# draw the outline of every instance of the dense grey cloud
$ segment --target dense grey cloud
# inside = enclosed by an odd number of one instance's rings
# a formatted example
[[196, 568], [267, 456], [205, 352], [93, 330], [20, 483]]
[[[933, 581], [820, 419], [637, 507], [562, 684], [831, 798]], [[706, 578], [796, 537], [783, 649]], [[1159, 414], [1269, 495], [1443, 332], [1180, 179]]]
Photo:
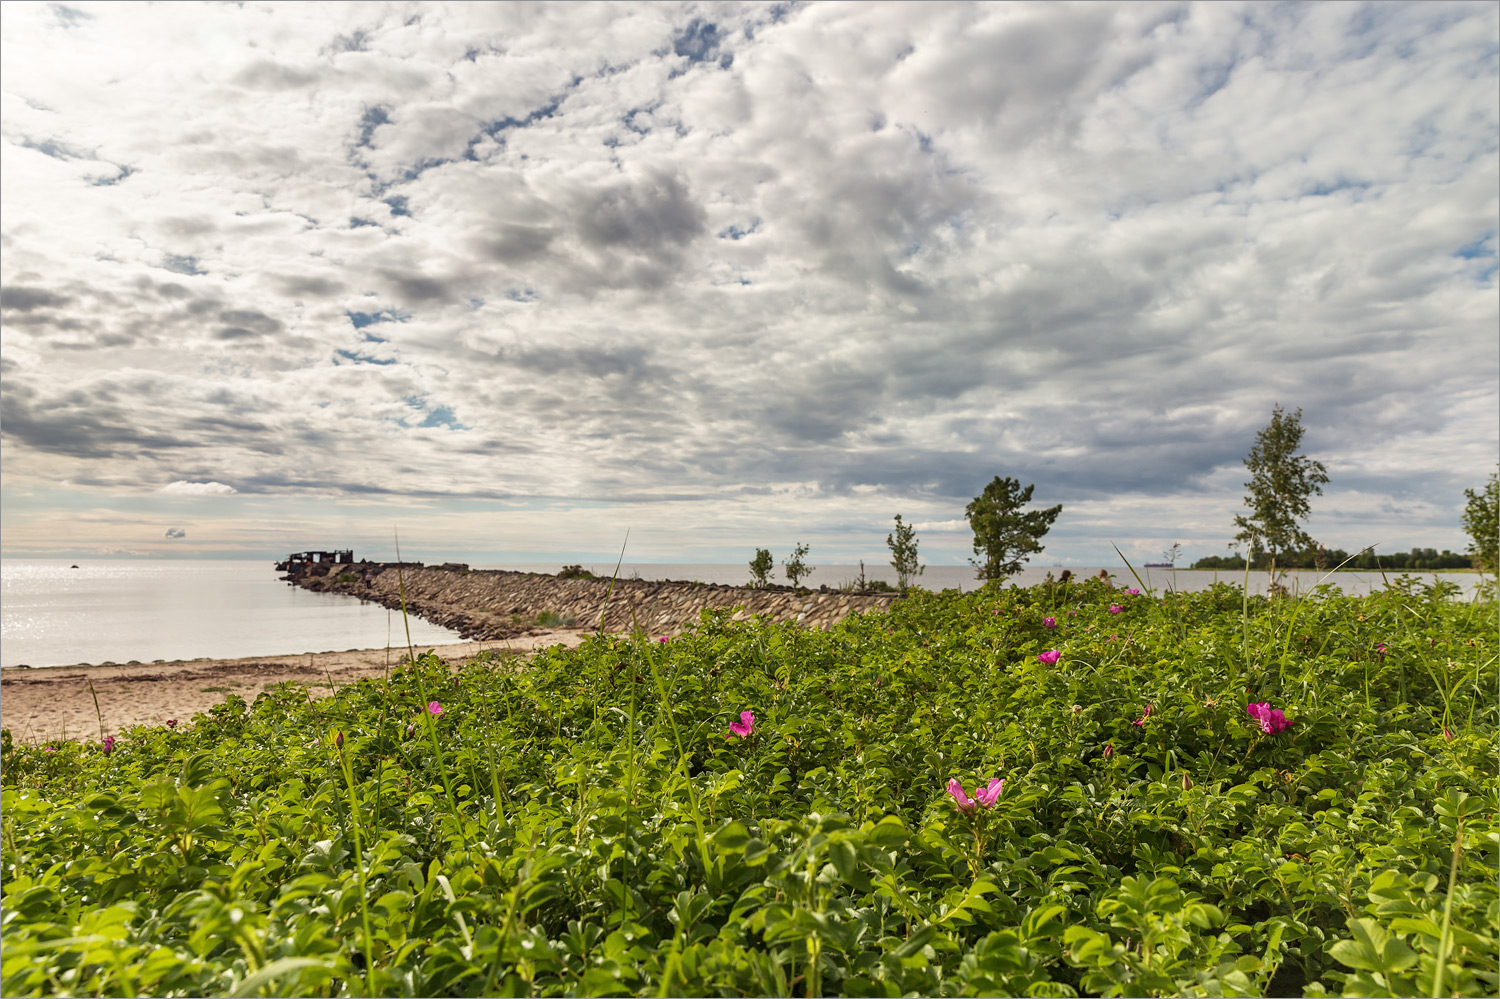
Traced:
[[[967, 549], [954, 518], [994, 474], [1036, 482], [1038, 501], [1070, 503], [1055, 552], [1089, 561], [1107, 536], [1219, 549], [1240, 496], [1241, 460], [1274, 404], [1303, 408], [1307, 446], [1334, 475], [1313, 532], [1348, 548], [1372, 527], [1409, 544], [1458, 544], [1456, 508], [1497, 459], [1498, 16], [1492, 4], [403, 5], [359, 4], [15, 7], [3, 23], [0, 426], [12, 527], [33, 495], [63, 487], [78, 507], [125, 495], [171, 502], [327, 502], [357, 520], [362, 503], [416, 503], [455, 537], [481, 513], [533, 533], [582, 504], [653, 526], [681, 553], [711, 557], [788, 523], [833, 540], [867, 530], [878, 548], [895, 508], [934, 526], [929, 552]], [[599, 516], [599, 539], [558, 529], [575, 551], [604, 549], [615, 521]]]

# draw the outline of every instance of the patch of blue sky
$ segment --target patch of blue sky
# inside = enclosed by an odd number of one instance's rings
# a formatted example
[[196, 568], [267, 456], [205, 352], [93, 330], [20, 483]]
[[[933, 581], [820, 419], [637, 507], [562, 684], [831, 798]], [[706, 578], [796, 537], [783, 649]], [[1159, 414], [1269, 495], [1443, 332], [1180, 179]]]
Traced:
[[1341, 178], [1332, 182], [1320, 181], [1313, 182], [1302, 190], [1299, 197], [1326, 197], [1344, 191], [1352, 191], [1359, 195], [1372, 186], [1371, 182], [1345, 179]]
[[112, 186], [118, 184], [136, 172], [134, 168], [120, 164], [117, 168], [118, 172], [115, 176], [107, 177], [89, 177], [90, 186]]
[[173, 272], [186, 275], [201, 275], [209, 273], [200, 267], [195, 256], [189, 255], [178, 255], [166, 254], [163, 258], [162, 266], [166, 269]]
[[660, 106], [660, 102], [654, 102], [645, 106], [631, 108], [620, 117], [619, 121], [625, 128], [639, 135], [649, 134], [651, 130], [648, 125], [638, 124], [635, 120], [638, 116], [653, 113]]
[[[380, 366], [385, 366], [397, 363], [396, 359], [392, 358], [384, 359], [341, 349], [336, 349], [334, 354], [348, 361], [359, 364], [370, 364]], [[336, 359], [334, 363], [338, 366], [340, 362]]]
[[539, 296], [535, 290], [529, 286], [521, 289], [512, 289], [507, 292], [505, 297], [509, 300], [520, 303], [532, 303], [537, 301]]
[[357, 148], [370, 148], [373, 133], [379, 126], [390, 123], [387, 107], [377, 105], [367, 108], [361, 117], [359, 137], [355, 144]]
[[[701, 63], [716, 63], [720, 69], [730, 69], [734, 59], [733, 53], [721, 50], [722, 35], [717, 24], [696, 17], [673, 40], [673, 53], [688, 60], [688, 67]], [[682, 69], [673, 69], [668, 78], [674, 78], [683, 74]]]
[[16, 141], [16, 145], [39, 152], [48, 157], [61, 160], [84, 159], [94, 159], [93, 155], [79, 151], [64, 143], [57, 140], [50, 139], [39, 141], [28, 138], [22, 138]]
[[[422, 421], [416, 425], [420, 427], [445, 427], [455, 430], [469, 430], [469, 427], [458, 422], [451, 407], [442, 405], [429, 406], [425, 396], [410, 395], [402, 397], [402, 401], [422, 415]], [[412, 426], [404, 417], [395, 421], [406, 427]]]
[[717, 238], [737, 241], [755, 233], [760, 229], [761, 221], [757, 217], [748, 228], [743, 228], [736, 224], [732, 224], [716, 234]]
[[353, 228], [366, 226], [379, 227], [379, 223], [359, 217], [350, 217], [349, 222], [350, 227]]
[[85, 21], [93, 19], [93, 15], [85, 11], [58, 3], [53, 3], [49, 7], [60, 25], [66, 28], [72, 27]]
[[[557, 112], [565, 98], [565, 94], [552, 97], [548, 102], [529, 112], [523, 118], [507, 117], [490, 121], [483, 125], [478, 134], [469, 140], [463, 155], [464, 159], [474, 161], [478, 159], [476, 149], [481, 141], [487, 137], [502, 143], [505, 141], [504, 133], [510, 130], [524, 128], [541, 121], [552, 118]], [[582, 77], [575, 77], [568, 89], [575, 88], [581, 81]]]
[[451, 408], [446, 406], [438, 406], [431, 410], [419, 426], [426, 427], [437, 427], [441, 426], [456, 430], [465, 430], [470, 428], [458, 422]]
[[1500, 269], [1500, 257], [1497, 257], [1496, 240], [1496, 232], [1492, 230], [1483, 237], [1459, 248], [1451, 255], [1455, 258], [1473, 262], [1471, 272], [1478, 284], [1490, 284]]
[[1495, 258], [1497, 254], [1496, 243], [1497, 235], [1496, 231], [1492, 230], [1482, 237], [1459, 248], [1452, 255], [1459, 258], [1472, 260], [1488, 257]]
[[[451, 158], [428, 157], [419, 160], [404, 170], [399, 182], [404, 183], [417, 179], [425, 171], [454, 162]], [[405, 203], [405, 198], [401, 197], [403, 208]], [[409, 214], [409, 212], [403, 212], [400, 214]]]
[[341, 51], [350, 52], [360, 52], [367, 51], [368, 34], [362, 30], [356, 30], [349, 36], [342, 35], [336, 36], [334, 43]]
[[[410, 316], [390, 310], [371, 313], [346, 311], [347, 315], [355, 329], [362, 330], [366, 327], [379, 323], [394, 322], [400, 323], [409, 321]], [[378, 342], [385, 342], [370, 333], [363, 334], [367, 339]]]
[[713, 57], [720, 44], [720, 33], [717, 25], [695, 17], [683, 31], [673, 39], [673, 50], [675, 54], [687, 57], [690, 62], [706, 61]]
[[402, 216], [411, 217], [411, 213], [408, 207], [408, 198], [404, 195], [395, 195], [385, 199], [383, 203], [386, 204], [393, 216]]

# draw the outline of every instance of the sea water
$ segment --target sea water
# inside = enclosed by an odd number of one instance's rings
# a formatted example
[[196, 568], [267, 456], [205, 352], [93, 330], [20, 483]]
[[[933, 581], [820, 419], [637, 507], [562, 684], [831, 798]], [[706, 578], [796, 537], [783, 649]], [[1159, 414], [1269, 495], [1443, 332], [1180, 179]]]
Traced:
[[[270, 561], [22, 560], [0, 560], [0, 666], [46, 666], [268, 656], [407, 646], [400, 613], [350, 596], [316, 593], [283, 582]], [[411, 617], [411, 637], [418, 650], [463, 640], [457, 632]]]
[[[106, 560], [0, 559], [0, 666], [46, 666], [284, 655], [355, 649], [405, 648], [406, 638], [400, 613], [350, 596], [310, 592], [281, 581], [270, 561]], [[627, 563], [618, 569], [623, 579], [695, 581], [740, 586], [750, 582], [746, 564], [671, 564]], [[1137, 568], [1141, 583], [1123, 566], [1107, 567], [1115, 586], [1198, 591], [1218, 582], [1241, 584], [1243, 572]], [[970, 565], [929, 565], [916, 581], [923, 588], [972, 590], [980, 585]], [[819, 565], [802, 585], [834, 589], [858, 582], [859, 565]], [[420, 649], [462, 640], [456, 632], [410, 617], [411, 642]], [[1385, 586], [1380, 573], [1340, 572], [1326, 578], [1347, 594], [1362, 594]], [[563, 563], [473, 563], [470, 568], [556, 573]], [[1061, 566], [1028, 566], [1011, 582], [1028, 586], [1062, 574]], [[1479, 577], [1472, 573], [1417, 573], [1424, 582], [1444, 578], [1471, 592]], [[1294, 591], [1305, 592], [1323, 578], [1320, 573], [1296, 571], [1282, 577]], [[886, 563], [863, 567], [865, 580], [895, 582], [894, 570]], [[1266, 572], [1250, 573], [1250, 592], [1264, 593], [1268, 581]], [[589, 563], [582, 567], [607, 578], [615, 573], [615, 563]], [[1070, 567], [1074, 578], [1083, 579], [1101, 571], [1096, 567]], [[772, 582], [786, 582], [778, 564]]]

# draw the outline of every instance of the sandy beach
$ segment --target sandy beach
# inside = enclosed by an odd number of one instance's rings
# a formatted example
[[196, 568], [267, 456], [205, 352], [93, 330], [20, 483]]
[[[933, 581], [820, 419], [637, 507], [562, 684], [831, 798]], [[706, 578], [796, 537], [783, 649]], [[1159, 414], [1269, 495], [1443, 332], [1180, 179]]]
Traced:
[[[406, 649], [378, 649], [218, 660], [202, 659], [149, 664], [8, 668], [0, 672], [0, 727], [9, 728], [15, 741], [31, 743], [68, 738], [98, 741], [102, 716], [105, 734], [115, 734], [132, 725], [160, 725], [174, 718], [180, 725], [221, 702], [232, 692], [251, 704], [265, 687], [287, 681], [304, 685], [315, 698], [366, 677], [381, 676], [404, 657]], [[510, 651], [519, 655], [560, 644], [575, 648], [587, 634], [570, 629], [538, 630], [531, 634], [502, 641], [468, 642], [434, 647], [432, 651], [451, 665], [461, 664], [483, 651]]]

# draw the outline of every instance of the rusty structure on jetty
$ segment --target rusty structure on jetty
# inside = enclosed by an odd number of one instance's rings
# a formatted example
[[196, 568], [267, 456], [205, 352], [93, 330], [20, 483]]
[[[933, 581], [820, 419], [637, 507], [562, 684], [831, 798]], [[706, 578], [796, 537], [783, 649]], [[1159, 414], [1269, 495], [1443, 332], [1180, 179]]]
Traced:
[[354, 554], [352, 550], [310, 551], [290, 554], [286, 560], [274, 564], [277, 571], [293, 574], [299, 573], [309, 566], [317, 564], [354, 564]]

